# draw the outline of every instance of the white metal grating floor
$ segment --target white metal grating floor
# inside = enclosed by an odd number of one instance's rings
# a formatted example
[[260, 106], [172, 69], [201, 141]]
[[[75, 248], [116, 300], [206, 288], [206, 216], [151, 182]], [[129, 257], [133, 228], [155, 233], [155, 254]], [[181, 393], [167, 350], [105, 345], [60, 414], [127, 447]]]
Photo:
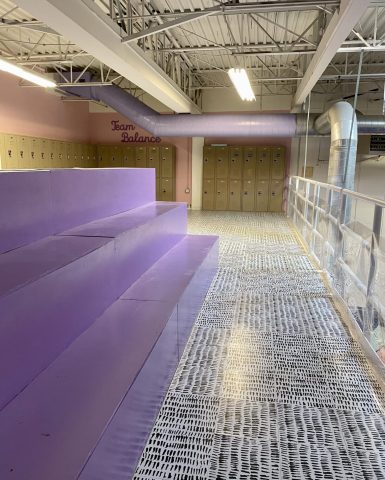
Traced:
[[360, 348], [347, 334], [321, 277], [307, 256], [288, 221], [283, 215], [204, 212], [191, 212], [190, 217], [190, 233], [220, 234], [220, 267], [196, 322], [164, 403], [136, 471], [135, 480], [223, 480], [227, 479], [252, 480], [297, 480], [301, 479], [366, 480], [385, 479], [385, 398]]

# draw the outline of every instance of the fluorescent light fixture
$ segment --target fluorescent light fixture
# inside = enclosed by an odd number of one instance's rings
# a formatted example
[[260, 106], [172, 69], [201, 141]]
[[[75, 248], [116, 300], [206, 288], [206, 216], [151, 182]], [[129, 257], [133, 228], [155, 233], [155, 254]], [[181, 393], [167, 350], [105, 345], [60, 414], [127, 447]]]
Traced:
[[28, 70], [20, 67], [3, 59], [0, 58], [0, 70], [14, 75], [24, 79], [30, 82], [46, 88], [52, 88], [56, 87], [56, 83], [52, 81], [35, 74]]
[[228, 70], [228, 74], [233, 84], [242, 100], [250, 101], [255, 100], [255, 97], [252, 89], [245, 69], [241, 68], [232, 68]]

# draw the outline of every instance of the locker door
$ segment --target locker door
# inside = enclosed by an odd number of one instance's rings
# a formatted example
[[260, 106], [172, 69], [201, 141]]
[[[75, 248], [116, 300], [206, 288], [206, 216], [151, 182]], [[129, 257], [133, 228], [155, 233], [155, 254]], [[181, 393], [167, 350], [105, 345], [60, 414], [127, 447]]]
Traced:
[[216, 182], [215, 208], [215, 210], [227, 210], [228, 208], [228, 183], [227, 179], [217, 179]]
[[146, 168], [147, 166], [147, 147], [141, 146], [137, 146], [139, 147], [135, 147], [135, 164], [136, 168]]
[[5, 136], [4, 134], [0, 134], [0, 169], [6, 169], [6, 153], [5, 140]]
[[265, 180], [269, 180], [270, 176], [271, 151], [269, 147], [257, 147], [257, 181]]
[[110, 162], [112, 167], [122, 167], [122, 150], [120, 146], [119, 145], [115, 145], [110, 147]]
[[203, 178], [203, 189], [202, 206], [203, 210], [214, 210], [215, 208], [215, 180], [210, 178], [210, 179]]
[[241, 193], [242, 181], [239, 179], [230, 179], [229, 184], [229, 204], [228, 209], [231, 211], [240, 211], [241, 209]]
[[173, 147], [169, 146], [162, 146], [160, 149], [160, 160], [161, 178], [171, 178], [175, 177], [175, 169], [174, 152]]
[[271, 150], [271, 179], [278, 180], [282, 180], [285, 175], [285, 152], [283, 147], [273, 147]]
[[256, 172], [256, 164], [257, 152], [256, 147], [244, 147], [243, 152], [243, 180], [255, 180]]
[[33, 138], [31, 139], [30, 150], [30, 160], [31, 168], [39, 168], [40, 156], [40, 140], [37, 138]]
[[99, 145], [98, 148], [98, 164], [100, 168], [106, 168], [110, 167], [110, 163], [109, 146], [103, 145]]
[[161, 180], [160, 178], [156, 178], [156, 200], [159, 201], [161, 200]]
[[58, 168], [59, 164], [58, 163], [58, 156], [57, 152], [58, 148], [57, 147], [58, 141], [53, 140], [49, 140], [49, 146], [48, 151], [49, 149], [49, 153], [48, 155], [50, 168]]
[[89, 168], [94, 168], [98, 167], [97, 152], [97, 147], [94, 145], [89, 144], [88, 146], [89, 164]]
[[271, 212], [281, 212], [282, 210], [283, 192], [283, 181], [281, 180], [273, 180], [271, 181], [270, 190], [268, 210]]
[[174, 190], [173, 186], [174, 180], [170, 178], [162, 178], [160, 181], [161, 187], [160, 185], [161, 191], [161, 200], [164, 201], [173, 201], [174, 199]]
[[256, 195], [256, 211], [262, 212], [266, 212], [268, 211], [269, 199], [269, 181], [267, 180], [262, 180], [257, 182]]
[[67, 161], [66, 161], [68, 169], [69, 168], [73, 168], [75, 165], [76, 167], [77, 155], [75, 149], [75, 144], [71, 142], [67, 142]]
[[229, 172], [228, 149], [227, 147], [215, 147], [215, 154], [216, 174], [216, 178], [219, 179], [227, 179], [228, 177]]
[[17, 136], [5, 134], [5, 138], [6, 160], [6, 169], [18, 169], [19, 167], [18, 144], [18, 140]]
[[32, 168], [31, 155], [31, 138], [29, 137], [25, 137], [21, 136], [19, 137], [18, 148], [19, 166], [24, 169], [28, 169]]
[[214, 151], [214, 147], [204, 147], [203, 156], [203, 178], [209, 179], [208, 178], [214, 179], [215, 175], [215, 164]]
[[40, 167], [38, 168], [48, 168], [50, 167], [49, 148], [49, 141], [45, 139], [41, 139], [40, 144], [40, 160], [39, 158]]
[[67, 142], [58, 142], [58, 151], [57, 156], [58, 154], [58, 164], [59, 168], [63, 168], [66, 167], [67, 163]]
[[239, 179], [239, 181], [242, 177], [242, 166], [243, 160], [242, 153], [242, 147], [230, 147], [229, 158], [229, 175], [230, 179]]
[[122, 166], [128, 168], [135, 168], [135, 147], [125, 146], [123, 147], [122, 148]]
[[255, 211], [255, 180], [253, 179], [249, 179], [247, 180], [243, 180], [242, 201], [242, 211], [246, 211], [248, 212]]
[[148, 147], [148, 161], [147, 163], [149, 168], [155, 168], [155, 173], [157, 179], [161, 176], [160, 171], [160, 154], [159, 147], [157, 146], [152, 146]]

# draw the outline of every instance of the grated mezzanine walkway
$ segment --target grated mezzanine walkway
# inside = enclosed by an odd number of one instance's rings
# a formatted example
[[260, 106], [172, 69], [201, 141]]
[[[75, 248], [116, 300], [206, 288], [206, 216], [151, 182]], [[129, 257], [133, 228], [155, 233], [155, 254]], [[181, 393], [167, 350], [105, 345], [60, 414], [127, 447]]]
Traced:
[[212, 480], [237, 479], [242, 480], [357, 479], [385, 479], [385, 398], [360, 347], [348, 336], [321, 277], [306, 254], [288, 220], [283, 215], [219, 212], [190, 212], [190, 233], [212, 233], [220, 235], [220, 267], [207, 296], [135, 474], [135, 480]]

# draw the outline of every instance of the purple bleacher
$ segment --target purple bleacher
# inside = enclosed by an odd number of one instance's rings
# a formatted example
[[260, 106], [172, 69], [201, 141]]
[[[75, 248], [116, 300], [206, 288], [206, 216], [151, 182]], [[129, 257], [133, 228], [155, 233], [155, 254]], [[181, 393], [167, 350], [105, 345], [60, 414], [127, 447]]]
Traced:
[[0, 254], [62, 231], [97, 219], [130, 210], [155, 201], [155, 172], [151, 169], [66, 169], [56, 170], [0, 171], [0, 224]]
[[50, 179], [50, 171], [22, 171], [18, 172], [6, 171], [0, 171], [0, 254], [27, 244], [52, 234], [52, 221], [53, 217], [52, 202], [49, 185]]
[[158, 203], [154, 203], [120, 214], [105, 218], [65, 231], [60, 235], [93, 236], [114, 238], [116, 255], [118, 259], [116, 267], [119, 295], [127, 288], [146, 270], [158, 259], [186, 235], [187, 227], [187, 212], [186, 205], [181, 203]]
[[[48, 237], [25, 247], [0, 255], [0, 270], [3, 274], [0, 283], [0, 376], [3, 380], [0, 392], [0, 408], [15, 396], [73, 340], [83, 331], [114, 301], [158, 259], [185, 236], [187, 217], [185, 204], [170, 204], [159, 205], [155, 203], [88, 224], [61, 235]], [[35, 335], [36, 339], [32, 343], [30, 339]]]
[[[0, 479], [57, 480], [76, 479], [81, 471], [80, 479], [130, 478], [155, 418], [178, 360], [178, 331], [185, 318], [178, 315], [180, 299], [189, 288], [191, 295], [202, 296], [201, 274], [211, 280], [215, 271], [217, 237], [187, 236], [167, 253], [109, 308], [21, 393], [0, 412]], [[158, 299], [158, 292], [149, 290], [162, 287], [162, 299]], [[143, 299], [137, 300], [124, 299], [139, 295], [143, 291]]]
[[123, 169], [60, 169], [51, 171], [51, 182], [54, 217], [54, 225], [55, 233], [61, 232], [72, 227], [130, 210], [155, 201], [155, 173], [153, 169]]
[[[0, 478], [23, 480], [75, 480], [82, 471], [83, 478], [96, 478], [96, 469], [107, 472], [107, 477], [117, 470], [117, 461], [123, 461], [126, 478], [131, 475], [167, 389], [195, 317], [217, 267], [217, 237], [187, 236], [187, 209], [184, 203], [155, 202], [155, 173], [149, 169], [74, 169], [72, 170], [0, 172], [0, 396]], [[129, 451], [125, 456], [114, 440], [120, 431]]]

